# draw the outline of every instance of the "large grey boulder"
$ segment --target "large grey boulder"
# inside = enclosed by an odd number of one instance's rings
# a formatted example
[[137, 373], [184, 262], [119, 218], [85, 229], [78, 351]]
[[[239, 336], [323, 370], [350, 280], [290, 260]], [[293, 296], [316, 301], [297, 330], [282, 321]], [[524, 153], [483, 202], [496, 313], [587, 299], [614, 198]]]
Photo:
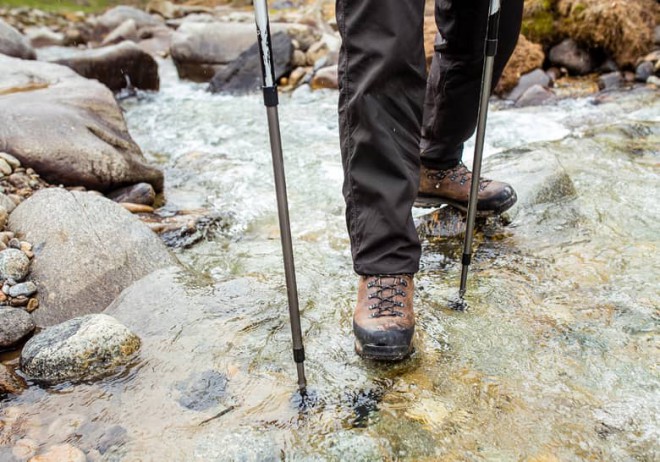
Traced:
[[177, 264], [177, 260], [172, 256], [158, 237], [148, 227], [118, 204], [92, 193], [69, 191], [51, 188], [38, 192], [15, 209], [10, 217], [9, 226], [12, 231], [19, 234], [33, 244], [34, 257], [31, 267], [31, 278], [38, 284], [39, 309], [33, 313], [38, 326], [49, 326], [80, 315], [102, 312], [120, 292], [137, 280], [159, 268]]
[[33, 168], [49, 183], [79, 186], [104, 191], [139, 182], [150, 182], [158, 192], [163, 189], [163, 173], [158, 169], [148, 165], [141, 151], [129, 134], [121, 111], [111, 91], [96, 81], [83, 78], [70, 69], [56, 64], [16, 59], [0, 55], [0, 118], [0, 150], [17, 157], [24, 166]]
[[115, 92], [128, 87], [133, 87], [146, 90], [158, 90], [160, 84], [158, 70], [158, 64], [152, 56], [130, 41], [125, 41], [118, 44], [96, 49], [90, 49], [67, 58], [59, 59], [53, 62], [69, 67], [84, 77], [97, 80]]
[[21, 353], [21, 369], [32, 379], [40, 382], [52, 384], [67, 381], [91, 380], [112, 372], [114, 368], [127, 363], [140, 348], [140, 339], [125, 326], [115, 319], [105, 314], [94, 314], [78, 317], [48, 328], [31, 338], [25, 345]]
[[[260, 53], [258, 44], [254, 43], [250, 48], [242, 53], [238, 58], [225, 68], [216, 73], [210, 83], [209, 90], [214, 93], [220, 93], [243, 94], [258, 91], [261, 87], [261, 74]], [[294, 48], [291, 38], [287, 33], [282, 31], [272, 35], [272, 45], [274, 61], [274, 72], [276, 81], [291, 72]]]
[[23, 59], [33, 60], [36, 59], [36, 54], [29, 42], [30, 41], [14, 28], [1, 19], [0, 20], [0, 54], [6, 55]]
[[214, 22], [210, 23], [186, 22], [173, 34], [170, 52], [176, 66], [180, 78], [201, 82], [208, 82], [219, 71], [225, 68], [256, 42], [256, 34], [253, 25], [245, 23], [234, 23]]
[[98, 18], [98, 23], [100, 27], [106, 31], [111, 31], [129, 19], [134, 21], [138, 29], [144, 27], [156, 26], [163, 23], [162, 19], [153, 16], [135, 7], [121, 5], [110, 9]]

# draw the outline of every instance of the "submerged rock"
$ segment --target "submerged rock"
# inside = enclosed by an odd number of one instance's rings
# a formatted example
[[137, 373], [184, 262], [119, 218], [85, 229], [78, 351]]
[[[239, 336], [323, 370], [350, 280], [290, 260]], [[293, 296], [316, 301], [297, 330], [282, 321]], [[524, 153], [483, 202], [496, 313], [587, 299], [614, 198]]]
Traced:
[[49, 183], [84, 187], [95, 190], [103, 191], [138, 182], [149, 182], [159, 192], [163, 187], [163, 173], [158, 169], [148, 165], [139, 148], [129, 135], [122, 113], [111, 91], [96, 81], [83, 78], [70, 69], [56, 64], [21, 60], [0, 55], [0, 68], [5, 69], [0, 75], [0, 127], [4, 127], [0, 135], [0, 145], [2, 150], [11, 154], [24, 164], [34, 169]]
[[40, 308], [33, 313], [38, 326], [52, 325], [80, 315], [101, 312], [124, 289], [137, 280], [157, 269], [177, 263], [175, 259], [156, 235], [145, 225], [119, 205], [105, 198], [90, 193], [57, 189], [47, 189], [37, 193], [17, 207], [10, 217], [10, 229], [25, 236], [27, 240], [33, 244], [36, 257], [32, 264], [32, 274], [39, 287], [38, 297]]
[[84, 51], [69, 58], [60, 59], [53, 62], [64, 65], [72, 69], [84, 77], [97, 80], [105, 85], [111, 90], [116, 92], [124, 88], [137, 88], [145, 90], [158, 90], [160, 85], [158, 70], [158, 65], [153, 57], [132, 42], [126, 41], [116, 45]]
[[0, 307], [0, 350], [12, 347], [32, 332], [35, 328], [35, 323], [30, 314], [23, 310], [16, 308]]
[[31, 458], [29, 462], [86, 462], [87, 458], [84, 452], [72, 445], [67, 443], [68, 444], [62, 444], [51, 446], [44, 452]]
[[110, 372], [116, 367], [127, 363], [140, 346], [140, 339], [117, 320], [105, 314], [95, 314], [76, 318], [48, 328], [41, 332], [26, 343], [21, 354], [21, 368], [31, 378], [37, 381], [47, 383], [59, 383], [67, 381], [92, 380]]
[[213, 370], [209, 370], [201, 373], [194, 373], [184, 381], [177, 383], [176, 388], [181, 394], [178, 402], [185, 408], [197, 411], [202, 411], [217, 406], [222, 398], [226, 396], [226, 389], [228, 382], [226, 374]]
[[[217, 72], [210, 82], [209, 90], [214, 93], [246, 93], [258, 91], [262, 85], [261, 60], [258, 44], [254, 43], [250, 48], [242, 53], [238, 58], [225, 68]], [[287, 32], [278, 32], [271, 37], [274, 61], [275, 79], [276, 83], [283, 76], [291, 72], [292, 64], [292, 58], [294, 49], [292, 41]]]
[[4, 364], [0, 363], [0, 398], [7, 394], [18, 394], [22, 392], [27, 386], [24, 380], [18, 376], [12, 373]]
[[[23, 35], [0, 18], [0, 53], [5, 55], [23, 59], [32, 60], [36, 59], [36, 54], [29, 42]], [[2, 66], [4, 70], [7, 67]]]

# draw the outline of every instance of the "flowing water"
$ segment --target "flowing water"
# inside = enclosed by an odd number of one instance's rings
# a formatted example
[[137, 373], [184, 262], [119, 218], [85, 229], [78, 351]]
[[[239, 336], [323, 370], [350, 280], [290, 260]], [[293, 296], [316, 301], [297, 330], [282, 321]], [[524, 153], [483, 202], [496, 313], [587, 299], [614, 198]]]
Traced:
[[[162, 61], [163, 90], [123, 102], [130, 131], [149, 159], [165, 168], [168, 208], [210, 210], [222, 217], [222, 225], [196, 246], [175, 251], [190, 273], [167, 270], [151, 276], [136, 290], [130, 290], [111, 312], [141, 335], [144, 344], [137, 360], [120, 374], [94, 383], [30, 389], [0, 406], [8, 449], [23, 435], [44, 447], [64, 440], [84, 449], [90, 460], [133, 461], [168, 460], [417, 460], [562, 461], [585, 460], [651, 461], [660, 459], [660, 402], [658, 360], [660, 206], [658, 192], [660, 141], [660, 97], [650, 89], [565, 102], [550, 107], [495, 110], [491, 113], [485, 170], [503, 174], [522, 194], [510, 226], [480, 231], [468, 289], [468, 311], [458, 312], [448, 307], [458, 288], [460, 239], [426, 239], [415, 303], [419, 323], [414, 356], [401, 364], [386, 365], [362, 361], [353, 354], [351, 331], [352, 306], [356, 287], [344, 223], [335, 92], [299, 92], [283, 97], [280, 109], [309, 380], [316, 402], [304, 410], [296, 405], [295, 386], [265, 113], [259, 97], [210, 96], [201, 85], [178, 82], [170, 62]], [[545, 168], [568, 184], [566, 194], [544, 189]]]

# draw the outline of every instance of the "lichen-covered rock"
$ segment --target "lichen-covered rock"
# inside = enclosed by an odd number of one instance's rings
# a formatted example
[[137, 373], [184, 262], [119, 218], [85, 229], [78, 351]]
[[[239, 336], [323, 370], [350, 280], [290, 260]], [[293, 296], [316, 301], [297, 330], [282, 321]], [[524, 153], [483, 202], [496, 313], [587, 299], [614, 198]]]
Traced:
[[127, 363], [140, 348], [140, 339], [121, 323], [112, 317], [104, 314], [95, 314], [76, 318], [48, 328], [36, 335], [26, 343], [21, 354], [21, 368], [30, 378], [43, 383], [58, 383], [69, 381], [91, 380], [112, 372], [114, 368]]
[[39, 288], [38, 297], [40, 308], [34, 312], [35, 320], [39, 326], [52, 325], [81, 315], [100, 312], [108, 306], [120, 292], [137, 280], [157, 269], [177, 263], [176, 259], [171, 255], [158, 237], [143, 223], [119, 205], [103, 197], [90, 193], [51, 188], [38, 192], [18, 206], [10, 217], [9, 228], [33, 244], [35, 256], [31, 266], [31, 273]]

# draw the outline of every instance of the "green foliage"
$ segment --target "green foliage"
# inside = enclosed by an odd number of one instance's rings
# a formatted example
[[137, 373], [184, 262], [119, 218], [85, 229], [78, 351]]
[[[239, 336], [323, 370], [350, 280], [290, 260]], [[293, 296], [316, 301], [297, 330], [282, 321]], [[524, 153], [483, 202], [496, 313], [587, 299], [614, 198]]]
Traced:
[[22, 7], [35, 8], [50, 12], [71, 11], [98, 12], [119, 4], [129, 4], [138, 6], [146, 4], [146, 0], [0, 0], [0, 7], [8, 7], [13, 8]]

